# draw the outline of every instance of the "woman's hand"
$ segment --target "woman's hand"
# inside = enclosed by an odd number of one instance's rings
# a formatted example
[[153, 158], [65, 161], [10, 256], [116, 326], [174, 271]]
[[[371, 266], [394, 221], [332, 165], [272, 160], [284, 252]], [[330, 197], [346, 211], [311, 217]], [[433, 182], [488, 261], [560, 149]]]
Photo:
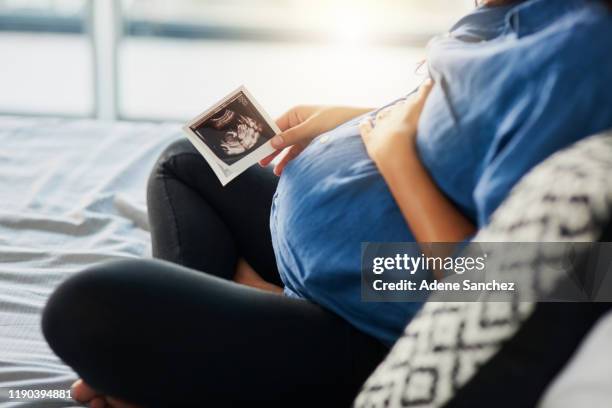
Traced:
[[420, 116], [427, 98], [433, 86], [432, 80], [427, 80], [420, 88], [417, 94], [399, 102], [379, 112], [376, 117], [375, 124], [369, 119], [360, 124], [360, 132], [369, 155], [379, 168], [392, 164], [399, 160], [403, 160], [414, 155], [415, 139]]
[[315, 137], [338, 126], [347, 121], [373, 109], [367, 108], [341, 107], [310, 106], [296, 106], [281, 116], [276, 122], [282, 132], [271, 139], [272, 146], [278, 150], [260, 161], [260, 165], [267, 166], [277, 156], [283, 154], [273, 170], [276, 175], [280, 175], [288, 162], [301, 153]]
[[440, 242], [460, 242], [471, 236], [476, 230], [472, 222], [445, 196], [422, 163], [418, 156], [415, 141], [419, 119], [427, 98], [433, 86], [432, 81], [426, 81], [417, 94], [403, 103], [397, 104], [379, 113], [374, 127], [369, 120], [360, 125], [362, 136], [368, 153], [379, 169], [417, 242], [423, 243]]

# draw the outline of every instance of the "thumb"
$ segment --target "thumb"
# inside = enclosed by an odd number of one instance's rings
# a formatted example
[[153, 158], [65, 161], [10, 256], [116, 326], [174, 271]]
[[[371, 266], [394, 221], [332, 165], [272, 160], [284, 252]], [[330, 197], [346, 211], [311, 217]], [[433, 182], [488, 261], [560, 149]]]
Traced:
[[272, 146], [276, 149], [281, 149], [295, 144], [304, 140], [312, 139], [314, 137], [312, 125], [310, 119], [309, 119], [274, 136], [270, 141]]
[[434, 85], [434, 81], [428, 78], [420, 87], [418, 93], [414, 99], [412, 104], [409, 108], [408, 118], [413, 121], [418, 121], [424, 107], [426, 101]]
[[418, 94], [416, 100], [416, 104], [422, 106], [423, 106], [433, 87], [434, 83], [432, 79], [430, 79], [432, 78], [428, 79], [420, 86]]
[[370, 135], [373, 130], [373, 126], [371, 118], [369, 118], [364, 120], [359, 124], [359, 128], [361, 135], [364, 139], [367, 139]]

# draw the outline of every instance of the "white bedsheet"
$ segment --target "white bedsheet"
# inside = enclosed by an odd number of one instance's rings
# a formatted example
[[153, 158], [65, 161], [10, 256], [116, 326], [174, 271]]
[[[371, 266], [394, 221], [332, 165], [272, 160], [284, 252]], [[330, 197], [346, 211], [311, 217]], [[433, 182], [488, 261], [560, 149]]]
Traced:
[[[145, 208], [145, 191], [146, 179], [153, 163], [165, 146], [182, 135], [178, 124], [106, 123], [80, 120], [38, 119], [0, 117], [0, 407], [26, 406], [33, 407], [64, 407], [75, 406], [70, 400], [44, 401], [15, 401], [8, 398], [8, 390], [42, 390], [67, 389], [75, 379], [74, 373], [57, 359], [46, 345], [40, 330], [40, 312], [49, 294], [67, 276], [94, 263], [111, 259], [148, 256], [150, 243]], [[541, 406], [554, 406], [565, 398], [573, 406], [598, 401], [605, 407], [610, 400], [609, 381], [603, 387], [596, 381], [571, 381], [585, 377], [583, 373], [597, 360], [608, 362], [610, 358], [610, 314], [605, 327], [596, 329], [597, 339], [587, 343], [562, 375], [558, 385], [553, 384]], [[610, 372], [602, 369], [596, 372], [603, 378]], [[567, 399], [567, 388], [575, 398]]]
[[85, 120], [40, 119], [0, 117], [0, 406], [71, 406], [70, 401], [19, 402], [8, 398], [8, 391], [20, 389], [67, 389], [75, 378], [73, 373], [56, 358], [47, 346], [40, 331], [40, 311], [52, 289], [70, 274], [94, 263], [111, 259], [145, 256], [149, 254], [149, 239], [145, 208], [145, 186], [148, 173], [161, 150], [173, 140], [182, 136], [178, 124], [107, 123]]

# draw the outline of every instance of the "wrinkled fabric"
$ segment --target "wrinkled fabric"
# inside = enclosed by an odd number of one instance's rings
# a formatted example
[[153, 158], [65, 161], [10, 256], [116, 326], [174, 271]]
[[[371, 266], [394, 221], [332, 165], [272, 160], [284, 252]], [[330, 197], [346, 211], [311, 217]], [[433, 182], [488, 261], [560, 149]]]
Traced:
[[[429, 73], [436, 83], [425, 106], [418, 128], [417, 145], [422, 162], [445, 195], [479, 227], [483, 226], [517, 181], [535, 165], [556, 151], [587, 136], [612, 127], [612, 56], [608, 39], [612, 38], [612, 15], [599, 0], [531, 0], [505, 7], [481, 7], [459, 21], [447, 35], [434, 39], [429, 46], [428, 59]], [[369, 303], [361, 301], [360, 250], [362, 242], [414, 241], [413, 236], [380, 174], [367, 155], [358, 131], [359, 118], [315, 139], [311, 145], [284, 169], [273, 205], [271, 228], [277, 261], [288, 295], [307, 298], [332, 310], [362, 330], [388, 344], [393, 343], [409, 320], [420, 309], [421, 303]]]
[[40, 325], [40, 313], [53, 289], [73, 273], [97, 263], [114, 259], [139, 258], [150, 254], [150, 240], [145, 203], [145, 188], [148, 175], [159, 154], [171, 141], [183, 136], [178, 124], [109, 123], [86, 120], [70, 120], [2, 117], [0, 121], [0, 405], [58, 407], [77, 406], [68, 398], [53, 400], [9, 400], [8, 390], [67, 390], [76, 378], [74, 372], [54, 355], [43, 338]]

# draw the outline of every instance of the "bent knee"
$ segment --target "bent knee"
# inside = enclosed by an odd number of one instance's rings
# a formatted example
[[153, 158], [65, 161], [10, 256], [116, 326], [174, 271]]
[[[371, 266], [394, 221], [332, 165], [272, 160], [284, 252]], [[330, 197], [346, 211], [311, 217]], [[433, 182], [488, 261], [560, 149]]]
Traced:
[[177, 158], [184, 155], [193, 155], [197, 156], [198, 152], [188, 139], [184, 138], [175, 141], [166, 147], [157, 160], [153, 169], [153, 174], [158, 173], [164, 173], [168, 171], [172, 171]]
[[158, 162], [163, 163], [170, 161], [173, 157], [187, 153], [199, 154], [195, 148], [189, 140], [185, 138], [182, 138], [173, 142], [164, 149], [159, 158]]
[[161, 154], [153, 167], [148, 180], [147, 191], [147, 197], [156, 199], [162, 185], [167, 178], [183, 180], [190, 179], [196, 174], [200, 177], [215, 177], [212, 170], [188, 139], [181, 139], [170, 144]]
[[75, 274], [63, 282], [51, 295], [43, 311], [42, 318], [42, 333], [53, 351], [65, 360], [70, 360], [70, 355], [77, 350], [81, 350], [92, 344], [100, 344], [100, 340], [107, 336], [114, 325], [113, 321], [121, 312], [121, 301], [118, 288], [126, 285], [126, 271], [141, 269], [139, 260], [123, 260], [97, 265]]

